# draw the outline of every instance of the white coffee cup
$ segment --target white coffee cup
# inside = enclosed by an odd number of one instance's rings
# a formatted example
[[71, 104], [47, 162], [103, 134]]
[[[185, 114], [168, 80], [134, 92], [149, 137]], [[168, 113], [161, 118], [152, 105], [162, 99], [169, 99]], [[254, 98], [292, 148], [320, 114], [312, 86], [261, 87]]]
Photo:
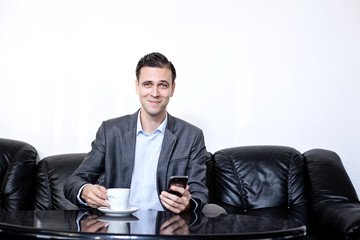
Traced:
[[130, 189], [126, 188], [108, 188], [107, 191], [108, 201], [112, 210], [126, 210], [128, 207], [128, 202], [130, 194]]
[[111, 221], [108, 226], [108, 228], [107, 232], [110, 233], [124, 234], [128, 234], [129, 232], [129, 230], [127, 222], [121, 222]]

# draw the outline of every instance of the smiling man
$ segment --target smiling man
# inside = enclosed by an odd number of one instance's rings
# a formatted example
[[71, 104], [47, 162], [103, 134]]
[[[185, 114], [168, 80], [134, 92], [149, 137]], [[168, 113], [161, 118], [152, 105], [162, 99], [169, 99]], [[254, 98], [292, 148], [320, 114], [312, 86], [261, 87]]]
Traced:
[[[64, 187], [64, 194], [69, 200], [80, 207], [87, 206], [94, 208], [104, 206], [108, 208], [106, 188], [131, 188], [129, 205], [138, 207], [143, 210], [169, 210], [175, 213], [190, 211], [201, 211], [202, 207], [208, 202], [208, 191], [205, 185], [206, 169], [204, 161], [206, 150], [202, 131], [196, 127], [167, 113], [167, 108], [170, 98], [174, 95], [176, 72], [172, 63], [163, 55], [159, 53], [151, 53], [141, 58], [136, 68], [136, 78], [135, 82], [136, 92], [139, 96], [141, 107], [136, 113], [105, 121], [101, 125], [92, 144], [92, 148], [76, 171], [69, 177]], [[176, 195], [167, 192], [170, 178], [172, 176], [188, 176], [188, 185], [184, 188], [172, 185], [171, 190], [180, 193]], [[97, 179], [104, 173], [104, 182], [101, 186], [96, 184]]]

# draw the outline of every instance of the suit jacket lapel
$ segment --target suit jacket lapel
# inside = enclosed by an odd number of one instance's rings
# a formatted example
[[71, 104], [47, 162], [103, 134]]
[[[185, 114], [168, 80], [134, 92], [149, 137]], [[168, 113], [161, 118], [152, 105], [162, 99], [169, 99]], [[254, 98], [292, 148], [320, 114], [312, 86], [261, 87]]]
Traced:
[[161, 150], [158, 163], [157, 172], [157, 179], [158, 193], [160, 194], [162, 190], [166, 190], [167, 186], [166, 185], [167, 181], [166, 177], [167, 175], [167, 171], [170, 159], [173, 152], [173, 150], [177, 140], [177, 137], [173, 134], [174, 124], [174, 119], [169, 113], [168, 116], [168, 120], [166, 130], [164, 136]]
[[123, 135], [122, 156], [122, 172], [123, 178], [121, 178], [123, 182], [120, 186], [122, 185], [130, 188], [131, 181], [134, 164], [135, 155], [136, 137], [136, 131], [138, 111], [136, 113], [131, 116], [129, 124], [128, 132]]

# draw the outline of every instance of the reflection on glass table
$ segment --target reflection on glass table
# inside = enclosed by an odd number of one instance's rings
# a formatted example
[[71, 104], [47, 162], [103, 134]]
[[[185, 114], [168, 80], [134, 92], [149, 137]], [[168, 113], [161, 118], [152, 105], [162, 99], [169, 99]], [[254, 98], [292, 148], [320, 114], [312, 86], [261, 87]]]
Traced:
[[24, 211], [4, 213], [0, 214], [0, 236], [2, 240], [9, 236], [13, 239], [24, 237], [41, 238], [74, 239], [79, 238], [95, 239], [102, 238], [113, 238], [121, 235], [121, 239], [129, 239], [133, 238], [142, 239], [174, 239], [174, 237], [189, 239], [202, 239], [213, 238], [224, 239], [228, 238], [247, 239], [279, 239], [302, 238], [306, 233], [306, 227], [302, 224], [291, 220], [256, 216], [252, 216], [237, 214], [224, 214], [213, 217], [206, 216], [202, 214], [198, 215], [194, 213], [174, 214], [170, 212], [144, 211], [139, 210], [130, 215], [118, 217], [114, 216], [109, 216], [97, 210], [84, 211], [78, 210], [62, 210], [40, 211]]

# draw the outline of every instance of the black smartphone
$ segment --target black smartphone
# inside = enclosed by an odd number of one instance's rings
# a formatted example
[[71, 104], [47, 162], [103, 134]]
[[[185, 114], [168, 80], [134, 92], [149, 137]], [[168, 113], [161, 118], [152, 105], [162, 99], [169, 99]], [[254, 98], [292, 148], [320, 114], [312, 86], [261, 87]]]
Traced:
[[171, 176], [170, 179], [168, 188], [168, 192], [172, 194], [176, 195], [180, 197], [183, 195], [178, 192], [174, 191], [170, 189], [173, 185], [181, 187], [185, 189], [188, 181], [188, 176]]

